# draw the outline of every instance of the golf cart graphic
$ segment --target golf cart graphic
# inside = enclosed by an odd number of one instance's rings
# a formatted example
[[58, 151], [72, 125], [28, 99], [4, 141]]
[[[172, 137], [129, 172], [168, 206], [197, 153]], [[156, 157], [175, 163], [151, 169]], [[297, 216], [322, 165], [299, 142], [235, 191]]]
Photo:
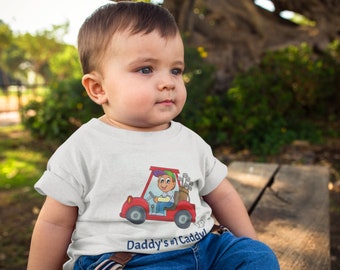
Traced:
[[123, 204], [120, 216], [135, 224], [141, 224], [148, 220], [173, 221], [180, 228], [184, 229], [189, 227], [191, 222], [195, 222], [196, 214], [195, 209], [195, 205], [190, 203], [189, 192], [191, 189], [193, 184], [188, 175], [184, 173], [182, 177], [178, 175], [180, 171], [176, 169], [157, 167], [151, 166], [150, 169], [151, 170], [149, 178], [143, 191], [140, 197], [132, 197], [130, 194], [127, 199]]

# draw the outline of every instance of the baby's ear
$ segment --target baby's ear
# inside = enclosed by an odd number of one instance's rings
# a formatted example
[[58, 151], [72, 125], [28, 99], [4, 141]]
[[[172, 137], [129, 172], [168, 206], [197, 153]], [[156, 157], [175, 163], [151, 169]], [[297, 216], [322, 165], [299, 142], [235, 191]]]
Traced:
[[89, 97], [96, 103], [100, 105], [102, 105], [107, 102], [107, 98], [106, 93], [102, 86], [100, 74], [96, 73], [88, 73], [90, 74], [85, 74], [82, 78], [82, 83]]

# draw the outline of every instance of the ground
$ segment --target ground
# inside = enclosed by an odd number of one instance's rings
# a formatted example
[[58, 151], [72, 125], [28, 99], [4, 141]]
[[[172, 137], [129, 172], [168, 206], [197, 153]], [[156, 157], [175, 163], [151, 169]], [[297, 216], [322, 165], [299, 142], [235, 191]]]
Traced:
[[[334, 270], [340, 269], [340, 139], [330, 139], [322, 145], [312, 145], [304, 141], [296, 141], [283, 149], [279, 154], [266, 158], [264, 162], [271, 162], [281, 164], [291, 164], [320, 165], [328, 167], [330, 172], [329, 190], [330, 200], [330, 243], [331, 265], [331, 269]], [[232, 153], [231, 149], [223, 147], [217, 150], [217, 156], [221, 158], [227, 164], [235, 160], [242, 161], [257, 161], [258, 157], [252, 155], [247, 151]]]
[[[44, 198], [38, 195], [29, 187], [24, 188], [7, 190], [0, 190], [0, 270], [21, 270], [26, 269], [26, 264], [28, 253], [31, 234], [32, 229], [42, 203]], [[282, 150], [280, 154], [268, 158], [264, 161], [271, 162], [275, 162], [283, 164], [317, 164], [329, 167], [330, 171], [330, 225], [331, 247], [331, 257], [332, 269], [340, 269], [340, 139], [336, 140], [330, 140], [322, 146], [317, 146], [311, 145], [306, 142], [296, 142]], [[244, 161], [249, 160], [253, 161], [258, 159], [258, 157], [253, 156], [246, 151], [235, 153], [227, 147], [223, 147], [216, 150], [216, 154], [228, 163], [234, 160], [240, 160]], [[23, 133], [22, 136], [27, 136], [27, 133]]]

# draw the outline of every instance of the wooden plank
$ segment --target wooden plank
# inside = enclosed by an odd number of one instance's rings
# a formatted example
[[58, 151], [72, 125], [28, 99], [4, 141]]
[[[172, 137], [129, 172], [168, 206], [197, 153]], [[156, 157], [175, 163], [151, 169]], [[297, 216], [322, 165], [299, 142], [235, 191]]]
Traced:
[[261, 193], [263, 189], [267, 184], [279, 165], [275, 164], [271, 164], [250, 162], [242, 162], [236, 161], [231, 163], [228, 167], [228, 174], [227, 178], [233, 185], [240, 195], [248, 211]]
[[280, 168], [272, 186], [266, 190], [264, 194], [251, 217], [260, 239], [271, 247], [277, 255], [283, 270], [298, 269], [319, 270], [330, 269], [329, 203], [328, 183], [329, 177], [329, 172], [327, 168], [319, 166], [293, 166], [285, 165]]

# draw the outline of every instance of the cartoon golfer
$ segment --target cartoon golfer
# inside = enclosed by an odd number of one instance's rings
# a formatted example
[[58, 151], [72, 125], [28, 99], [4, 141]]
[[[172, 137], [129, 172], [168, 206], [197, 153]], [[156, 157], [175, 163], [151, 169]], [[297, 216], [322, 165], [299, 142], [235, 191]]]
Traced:
[[165, 208], [167, 208], [171, 207], [174, 203], [174, 190], [176, 186], [176, 178], [173, 172], [166, 170], [164, 171], [160, 171], [154, 172], [154, 176], [158, 177], [157, 183], [158, 187], [162, 192], [163, 193], [159, 196], [155, 196], [153, 199], [156, 204], [156, 213], [160, 214], [165, 215]]

